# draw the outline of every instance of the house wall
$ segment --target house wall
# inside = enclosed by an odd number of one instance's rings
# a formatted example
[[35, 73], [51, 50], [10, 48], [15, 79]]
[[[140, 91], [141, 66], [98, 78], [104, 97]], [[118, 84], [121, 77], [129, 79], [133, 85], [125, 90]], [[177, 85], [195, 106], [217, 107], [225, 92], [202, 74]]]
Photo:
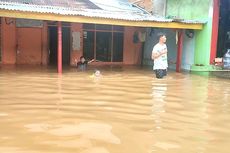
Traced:
[[[15, 64], [16, 62], [16, 29], [15, 20], [12, 20], [8, 18], [5, 20], [5, 18], [2, 18], [2, 50], [2, 64]], [[8, 20], [6, 21], [13, 21], [12, 23], [8, 24], [4, 21]]]
[[[136, 65], [140, 64], [141, 60], [141, 50], [142, 44], [140, 43], [133, 43], [133, 36], [136, 31], [140, 31], [140, 29], [133, 27], [125, 27], [124, 30], [124, 36], [123, 59], [123, 64], [130, 65]], [[80, 38], [80, 46], [81, 46], [79, 50], [71, 50], [71, 64], [73, 67], [76, 63], [75, 64], [75, 60], [79, 60], [80, 58], [83, 54], [83, 24], [77, 23], [73, 23], [71, 27], [72, 34], [74, 32], [79, 32], [81, 37]], [[104, 64], [109, 64], [109, 62], [105, 63]], [[91, 63], [94, 64], [96, 63]], [[102, 64], [104, 63], [100, 63]]]
[[190, 70], [192, 65], [194, 64], [194, 60], [195, 48], [195, 37], [191, 38], [187, 37], [185, 33], [184, 32], [183, 39], [183, 43], [182, 58], [181, 68], [185, 70]]
[[134, 27], [125, 27], [124, 32], [124, 41], [123, 58], [123, 63], [127, 65], [139, 65], [141, 62], [142, 47], [142, 43], [138, 42], [139, 43], [134, 43], [133, 40], [134, 33], [137, 31], [141, 31], [142, 30]]
[[[209, 64], [210, 44], [211, 38], [211, 34], [210, 30], [211, 26], [211, 21], [209, 21], [210, 16], [210, 9], [209, 0], [200, 1], [198, 0], [190, 0], [186, 1], [180, 0], [168, 0], [166, 8], [166, 17], [174, 17], [186, 19], [197, 19], [204, 20], [209, 22], [205, 25], [203, 30], [199, 30], [195, 31], [195, 36], [192, 38], [188, 38], [185, 34], [184, 30], [183, 41], [182, 59], [181, 68], [187, 70], [191, 70], [192, 66], [199, 63], [205, 65]], [[148, 35], [145, 43], [144, 56], [144, 65], [152, 65], [151, 54], [152, 49], [154, 44], [158, 42], [157, 37], [157, 33], [162, 32], [166, 33], [167, 37], [167, 44], [169, 52], [168, 51], [169, 67], [171, 69], [175, 69], [176, 67], [177, 48], [176, 39], [176, 30], [171, 29], [163, 29], [155, 28], [152, 36]], [[153, 3], [153, 8], [159, 3], [163, 3], [156, 0]], [[148, 28], [148, 33], [150, 33], [150, 28]]]
[[194, 63], [195, 65], [200, 64], [205, 65], [209, 65], [211, 50], [211, 43], [212, 25], [212, 18], [208, 19], [208, 23], [205, 25], [203, 30], [201, 31], [196, 31], [195, 34], [195, 44], [196, 42], [195, 48]]
[[83, 54], [83, 24], [79, 23], [72, 23], [71, 26], [71, 41], [73, 40], [72, 35], [72, 33], [77, 32], [81, 33], [80, 34], [80, 49], [78, 50], [73, 50], [72, 47], [72, 43], [70, 43], [71, 45], [71, 50], [70, 59], [71, 57], [70, 61], [70, 65], [72, 66], [76, 65], [76, 64], [75, 60], [79, 60], [80, 58]]
[[[153, 62], [151, 58], [152, 52], [152, 50], [155, 44], [157, 44], [159, 40], [158, 39], [157, 35], [160, 31], [161, 32], [165, 33], [167, 37], [167, 41], [166, 43], [168, 51], [168, 59], [171, 63], [170, 65], [169, 63], [169, 68], [172, 69], [176, 69], [176, 64], [175, 66], [177, 54], [176, 33], [176, 31], [172, 29], [154, 28], [149, 28], [145, 31], [147, 31], [147, 36], [146, 41], [144, 45], [144, 56], [143, 61], [144, 65], [153, 65]], [[172, 64], [173, 63], [175, 64]]]
[[37, 65], [41, 64], [42, 54], [42, 29], [40, 28], [33, 28], [22, 27], [18, 28], [17, 29], [16, 36], [17, 42], [17, 46], [16, 53], [17, 51], [16, 63], [19, 64], [30, 64]]
[[167, 6], [166, 15], [169, 16], [173, 16], [185, 19], [207, 19], [209, 13], [210, 3], [211, 0], [175, 0], [167, 0]]
[[[17, 35], [17, 29], [15, 23], [8, 25], [4, 22], [2, 22], [2, 64], [17, 64], [17, 44], [18, 40]], [[142, 44], [140, 43], [133, 43], [133, 36], [135, 32], [136, 31], [140, 30], [140, 29], [133, 27], [125, 27], [124, 30], [124, 38], [123, 59], [123, 64], [134, 65], [140, 64], [141, 62], [141, 54]], [[84, 55], [83, 54], [83, 30], [82, 28], [83, 24], [77, 23], [72, 23], [71, 26], [71, 43], [70, 49], [71, 47], [70, 54], [70, 65], [74, 66], [76, 64], [75, 59], [79, 60], [80, 56]], [[41, 30], [41, 50], [38, 54], [38, 56], [28, 57], [27, 56], [26, 63], [29, 64], [35, 64], [32, 62], [30, 63], [29, 61], [33, 61], [35, 57], [37, 61], [41, 61], [39, 62], [35, 62], [44, 65], [48, 65], [49, 63], [49, 53], [48, 32], [48, 27], [46, 22], [44, 22], [44, 26]], [[80, 46], [79, 50], [73, 50], [72, 47], [72, 33], [74, 32], [79, 32], [80, 34]], [[29, 35], [32, 33], [33, 29], [34, 28], [30, 28], [30, 33], [25, 33], [25, 35]], [[29, 45], [31, 40], [23, 40], [24, 42], [28, 42], [28, 46]], [[19, 37], [23, 37], [23, 33], [22, 35]], [[30, 48], [32, 47], [34, 46], [30, 46]]]
[[[190, 58], [195, 60], [193, 60], [193, 64], [194, 63], [191, 69], [193, 69], [193, 66], [200, 65], [208, 66], [209, 64], [211, 48], [211, 37], [212, 23], [212, 19], [213, 5], [212, 0], [201, 0], [203, 1], [197, 0], [185, 0], [187, 1], [181, 0], [167, 0], [167, 5], [166, 16], [170, 18], [171, 17], [173, 17], [187, 19], [202, 20], [207, 22], [202, 30], [196, 30], [195, 33], [195, 40], [185, 39], [184, 42], [184, 47], [183, 52], [188, 52], [185, 50], [190, 49], [188, 50], [192, 50], [194, 49], [188, 46], [191, 45], [195, 45], [193, 57]], [[190, 56], [192, 55], [191, 52], [189, 52]], [[190, 42], [187, 41], [192, 41]]]
[[[18, 35], [19, 28], [16, 28], [15, 19], [11, 19], [7, 18], [5, 21], [5, 18], [2, 18], [2, 64], [17, 64], [17, 47], [18, 39], [19, 39], [25, 35], [29, 35], [33, 34], [33, 28], [28, 28], [28, 30], [25, 30], [26, 33]], [[48, 42], [47, 29], [47, 25], [48, 24], [44, 23], [44, 26], [41, 31], [41, 40], [39, 40], [41, 45], [41, 47], [40, 51], [34, 53], [34, 56], [28, 56], [24, 59], [20, 59], [20, 63], [19, 64], [25, 63], [28, 64], [40, 64], [47, 65], [48, 63]], [[35, 46], [29, 46], [33, 44], [30, 44], [31, 40], [23, 40], [24, 43], [28, 42], [28, 48], [32, 48]], [[9, 21], [13, 21], [13, 22], [9, 24]]]

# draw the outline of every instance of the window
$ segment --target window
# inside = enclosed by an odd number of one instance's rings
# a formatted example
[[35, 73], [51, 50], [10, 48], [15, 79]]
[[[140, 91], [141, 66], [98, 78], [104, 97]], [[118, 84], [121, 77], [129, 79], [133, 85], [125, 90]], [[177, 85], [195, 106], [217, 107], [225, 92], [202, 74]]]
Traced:
[[96, 32], [96, 60], [102, 61], [105, 62], [109, 62], [111, 61], [112, 43], [112, 33], [110, 32]]
[[83, 24], [83, 29], [88, 30], [94, 30], [95, 28], [95, 24]]
[[84, 24], [83, 27], [84, 31], [83, 36], [84, 37], [83, 44], [83, 55], [88, 59], [92, 59], [94, 58], [99, 61], [106, 62], [122, 62], [123, 60], [123, 45], [124, 35], [123, 33], [124, 29], [122, 26], [102, 25], [88, 24]]
[[105, 30], [112, 31], [112, 26], [110, 25], [96, 25], [96, 30]]
[[124, 37], [123, 33], [114, 33], [113, 36], [113, 43], [114, 41], [113, 46], [113, 61], [116, 62], [122, 62], [123, 60], [123, 37]]

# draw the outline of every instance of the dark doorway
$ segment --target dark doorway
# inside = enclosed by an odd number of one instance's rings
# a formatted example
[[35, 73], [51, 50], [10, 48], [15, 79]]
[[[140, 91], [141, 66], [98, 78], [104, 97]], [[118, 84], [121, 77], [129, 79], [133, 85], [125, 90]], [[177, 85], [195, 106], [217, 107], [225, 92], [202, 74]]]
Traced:
[[111, 42], [112, 38], [112, 33], [110, 32], [97, 32], [96, 35], [96, 60], [102, 61], [105, 62], [110, 62], [111, 60], [111, 50], [112, 40]]
[[84, 36], [83, 51], [84, 49], [83, 55], [85, 58], [89, 60], [94, 59], [94, 35], [95, 33], [91, 31], [84, 31]]
[[222, 56], [226, 53], [227, 49], [230, 49], [230, 15], [229, 17], [230, 11], [230, 1], [228, 0], [220, 0], [220, 8], [219, 25], [218, 38], [217, 53], [217, 57], [224, 57]]
[[[49, 27], [49, 61], [50, 65], [57, 65], [57, 27]], [[70, 28], [68, 27], [62, 27], [62, 64], [65, 65], [70, 65]]]

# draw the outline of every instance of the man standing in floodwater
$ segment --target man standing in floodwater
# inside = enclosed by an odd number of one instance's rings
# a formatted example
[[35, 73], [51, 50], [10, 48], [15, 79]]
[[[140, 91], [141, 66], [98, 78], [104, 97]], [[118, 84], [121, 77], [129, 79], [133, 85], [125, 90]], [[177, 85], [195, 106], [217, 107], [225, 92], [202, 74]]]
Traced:
[[166, 35], [162, 33], [160, 33], [158, 34], [159, 42], [153, 47], [152, 54], [152, 60], [154, 60], [153, 70], [155, 71], [156, 77], [157, 78], [159, 79], [162, 78], [167, 75], [168, 62], [167, 61], [167, 47], [165, 43], [166, 43]]

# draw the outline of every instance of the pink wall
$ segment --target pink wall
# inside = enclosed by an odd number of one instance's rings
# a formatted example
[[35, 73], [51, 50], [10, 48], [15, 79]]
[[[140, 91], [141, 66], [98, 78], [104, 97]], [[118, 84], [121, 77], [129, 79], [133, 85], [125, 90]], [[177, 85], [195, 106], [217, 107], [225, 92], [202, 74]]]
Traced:
[[[70, 57], [71, 55], [70, 65], [74, 66], [76, 64], [75, 60], [79, 60], [80, 58], [83, 54], [83, 28], [82, 30], [83, 24], [77, 23], [72, 23], [71, 26], [71, 47], [70, 45], [71, 49], [71, 52]], [[80, 49], [78, 50], [73, 50], [72, 47], [72, 33], [75, 32], [80, 32]]]
[[139, 43], [133, 43], [133, 36], [135, 32], [136, 31], [140, 31], [141, 29], [133, 27], [125, 27], [124, 36], [124, 46], [123, 59], [123, 63], [127, 65], [139, 65], [141, 62], [141, 51], [142, 45], [139, 41]]
[[42, 58], [42, 29], [40, 28], [29, 28], [25, 27], [27, 28], [17, 28], [17, 34], [16, 32], [17, 40], [17, 52], [16, 63], [19, 64], [29, 64], [37, 65], [41, 64]]
[[[4, 21], [4, 19], [2, 19], [2, 63], [5, 64], [16, 64], [16, 60], [17, 58], [16, 53], [16, 49], [17, 39], [19, 39], [20, 38], [16, 38], [17, 32], [16, 26], [15, 25], [15, 21], [13, 24], [7, 25]], [[125, 27], [124, 30], [124, 38], [123, 59], [123, 64], [128, 65], [136, 65], [140, 64], [141, 60], [141, 50], [142, 44], [140, 43], [133, 43], [133, 36], [136, 31], [140, 31], [141, 29], [140, 28], [132, 27]], [[83, 55], [83, 30], [82, 28], [83, 24], [77, 23], [72, 23], [71, 28], [71, 50], [70, 57], [71, 55], [70, 65], [74, 66], [76, 64], [75, 62], [76, 58], [78, 61], [80, 57], [81, 56]], [[48, 65], [49, 61], [48, 49], [49, 51], [47, 23], [45, 22], [44, 21], [44, 26], [41, 30], [41, 47], [40, 51], [36, 51], [38, 54], [37, 58], [39, 58], [41, 64], [44, 65]], [[72, 33], [75, 32], [80, 32], [80, 49], [78, 50], [73, 50], [72, 47]], [[107, 62], [103, 64], [112, 64]], [[26, 41], [30, 42], [30, 39]], [[94, 64], [98, 64], [99, 63], [94, 63]], [[27, 35], [29, 34], [24, 34]], [[32, 58], [31, 61], [33, 60]]]
[[16, 30], [15, 21], [11, 22], [12, 20], [8, 18], [2, 18], [2, 64], [15, 64], [16, 62]]
[[[29, 40], [27, 39], [23, 40], [21, 39], [27, 36], [31, 36], [36, 29], [30, 28], [16, 28], [15, 21], [15, 19], [6, 18], [2, 18], [2, 46], [2, 64], [40, 64], [47, 65], [48, 61], [48, 44], [47, 27], [46, 23], [45, 23], [43, 28], [42, 28], [38, 38], [36, 37], [33, 39]], [[38, 50], [34, 49], [33, 56], [29, 56], [23, 55], [25, 57], [20, 57], [17, 53], [17, 48], [18, 42], [21, 42], [21, 40], [25, 43], [22, 44], [27, 44], [26, 48], [32, 48], [35, 46], [29, 46], [33, 44], [28, 42], [35, 41], [42, 46], [38, 46], [37, 48], [41, 48]], [[25, 29], [25, 32], [19, 34], [19, 32], [23, 29]], [[26, 55], [30, 55], [30, 52], [29, 54]], [[10, 22], [13, 21], [12, 23]]]

